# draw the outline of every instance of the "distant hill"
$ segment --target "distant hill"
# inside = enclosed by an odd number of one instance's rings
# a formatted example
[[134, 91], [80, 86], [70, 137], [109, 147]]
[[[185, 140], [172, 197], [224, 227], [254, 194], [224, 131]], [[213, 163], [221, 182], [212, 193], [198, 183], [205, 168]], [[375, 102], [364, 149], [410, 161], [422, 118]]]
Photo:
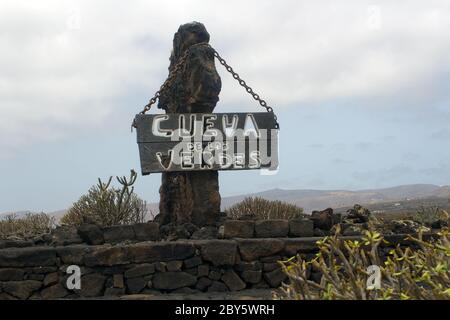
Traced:
[[[345, 208], [353, 206], [356, 203], [365, 205], [374, 210], [390, 210], [389, 208], [398, 210], [406, 208], [412, 209], [418, 207], [423, 203], [427, 205], [437, 204], [442, 205], [447, 203], [450, 198], [450, 186], [440, 186], [429, 184], [414, 184], [378, 189], [370, 189], [353, 191], [351, 190], [296, 190], [274, 189], [261, 192], [228, 197], [222, 197], [222, 209], [225, 209], [249, 196], [260, 197], [270, 200], [280, 200], [295, 204], [305, 209], [305, 213], [330, 207], [335, 208]], [[67, 210], [61, 210], [48, 213], [58, 220], [64, 215]], [[155, 215], [158, 211], [158, 203], [149, 203], [148, 207]], [[16, 213], [20, 216], [27, 212], [23, 211]], [[0, 218], [6, 214], [2, 213]], [[378, 204], [385, 204], [381, 206]]]
[[280, 200], [295, 204], [305, 209], [305, 212], [322, 209], [329, 207], [336, 208], [351, 206], [356, 203], [363, 204], [371, 204], [395, 201], [406, 200], [430, 198], [446, 198], [450, 199], [450, 186], [445, 186], [441, 187], [436, 185], [428, 184], [415, 184], [379, 189], [371, 189], [354, 191], [348, 190], [293, 190], [275, 189], [262, 192], [238, 196], [226, 197], [222, 198], [222, 207], [226, 208], [240, 201], [249, 196], [256, 196], [272, 200]]
[[[424, 208], [437, 207], [446, 210], [450, 213], [450, 204], [449, 197], [427, 197], [423, 198], [412, 199], [393, 201], [376, 203], [368, 204], [364, 204], [372, 213], [376, 214], [380, 214], [382, 216], [396, 216], [397, 218], [403, 216], [409, 216], [412, 214], [414, 214], [423, 207]], [[334, 212], [340, 212], [342, 213], [349, 209], [349, 208], [353, 206], [346, 206], [348, 207], [335, 208]]]

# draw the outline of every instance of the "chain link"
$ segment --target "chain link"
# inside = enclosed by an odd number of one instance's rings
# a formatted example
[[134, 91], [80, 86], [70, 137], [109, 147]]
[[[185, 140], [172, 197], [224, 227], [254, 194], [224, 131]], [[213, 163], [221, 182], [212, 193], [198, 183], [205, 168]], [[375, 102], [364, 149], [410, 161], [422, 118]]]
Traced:
[[[239, 74], [235, 72], [231, 66], [227, 64], [227, 63], [219, 54], [215, 49], [210, 46], [211, 50], [212, 50], [214, 55], [218, 60], [226, 69], [229, 73], [231, 73], [234, 79], [237, 80], [240, 85], [245, 88], [246, 91], [257, 101], [258, 101], [261, 106], [265, 108], [267, 112], [273, 113], [273, 108], [267, 104], [267, 102], [263, 99], [256, 93], [253, 90], [250, 86], [248, 86], [244, 80], [240, 78]], [[277, 115], [273, 114], [275, 122], [275, 128], [279, 130], [279, 124], [277, 120]]]
[[183, 54], [173, 68], [169, 73], [168, 77], [151, 99], [150, 99], [148, 104], [144, 106], [144, 108], [140, 113], [140, 114], [144, 114], [150, 110], [152, 105], [157, 101], [161, 95], [162, 92], [171, 86], [175, 78], [179, 71], [183, 66], [189, 53], [189, 49], [183, 53]]
[[[178, 73], [184, 65], [187, 58], [190, 52], [193, 47], [201, 46], [205, 46], [209, 47], [212, 51], [214, 55], [218, 60], [226, 69], [241, 86], [257, 101], [258, 101], [261, 106], [265, 108], [267, 112], [273, 113], [274, 118], [275, 122], [275, 128], [279, 130], [279, 124], [276, 116], [273, 112], [273, 108], [267, 104], [267, 102], [254, 92], [252, 88], [246, 84], [246, 82], [242, 79], [240, 77], [226, 61], [220, 56], [218, 52], [207, 43], [199, 43], [194, 45], [193, 45], [186, 50], [179, 59], [173, 68], [169, 73], [168, 77], [159, 89], [144, 107], [140, 114], [144, 114], [150, 110], [152, 105], [156, 102], [164, 91], [171, 86]], [[132, 128], [136, 126], [133, 120]]]

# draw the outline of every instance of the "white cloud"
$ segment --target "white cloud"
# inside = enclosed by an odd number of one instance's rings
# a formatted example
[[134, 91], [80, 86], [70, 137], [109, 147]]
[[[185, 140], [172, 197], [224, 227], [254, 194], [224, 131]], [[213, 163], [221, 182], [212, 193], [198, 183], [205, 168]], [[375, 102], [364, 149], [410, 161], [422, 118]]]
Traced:
[[[450, 20], [445, 18], [450, 14], [450, 4], [446, 1], [408, 1], [407, 5], [399, 2], [354, 0], [339, 4], [334, 1], [301, 2], [292, 0], [282, 1], [55, 1], [2, 1], [0, 5], [0, 131], [0, 150], [5, 154], [12, 154], [29, 143], [50, 139], [61, 139], [71, 135], [105, 126], [105, 120], [115, 113], [129, 109], [130, 119], [141, 105], [122, 105], [128, 99], [134, 99], [137, 92], [142, 95], [143, 105], [167, 75], [168, 58], [173, 34], [181, 23], [197, 20], [203, 22], [211, 33], [211, 43], [247, 82], [268, 101], [278, 106], [303, 105], [342, 98], [389, 97], [426, 101], [436, 99], [435, 85], [450, 71]], [[249, 105], [256, 110], [256, 105], [223, 69], [218, 67], [224, 81], [221, 103]]]

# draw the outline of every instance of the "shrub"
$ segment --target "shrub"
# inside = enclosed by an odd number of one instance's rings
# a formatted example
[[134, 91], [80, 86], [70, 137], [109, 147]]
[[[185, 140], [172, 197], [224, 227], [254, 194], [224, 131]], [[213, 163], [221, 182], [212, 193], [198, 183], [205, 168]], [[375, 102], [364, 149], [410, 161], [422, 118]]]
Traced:
[[[282, 299], [442, 299], [450, 299], [450, 243], [449, 238], [450, 234], [447, 229], [442, 229], [437, 240], [423, 241], [421, 231], [417, 237], [408, 237], [418, 248], [402, 248], [398, 245], [388, 253], [386, 260], [382, 261], [378, 246], [384, 241], [382, 234], [369, 229], [361, 241], [342, 240], [338, 235], [327, 237], [317, 243], [319, 251], [315, 258], [309, 261], [303, 260], [299, 255], [281, 263], [283, 270], [288, 276], [290, 284], [283, 284], [281, 292], [274, 297]], [[371, 289], [366, 286], [368, 277], [367, 268], [371, 265], [376, 265], [380, 267], [382, 278], [381, 289]], [[308, 274], [312, 268], [322, 273], [320, 284], [308, 279]]]
[[413, 217], [414, 220], [424, 225], [430, 226], [434, 223], [438, 221], [443, 221], [450, 222], [450, 216], [446, 211], [442, 209], [437, 206], [432, 206], [428, 207], [422, 206], [416, 213]]
[[303, 208], [298, 207], [298, 206], [281, 201], [272, 201], [257, 197], [247, 197], [242, 201], [225, 210], [226, 214], [231, 218], [236, 219], [247, 217], [255, 219], [289, 219], [301, 217], [303, 214]]
[[55, 218], [43, 213], [27, 213], [24, 217], [18, 218], [16, 214], [11, 214], [6, 216], [0, 220], [0, 239], [14, 239], [18, 240], [31, 238], [38, 235], [50, 232], [55, 226]]
[[137, 177], [136, 171], [131, 170], [130, 178], [122, 177], [116, 177], [118, 182], [121, 184], [121, 188], [117, 188], [110, 186], [112, 179], [111, 176], [106, 184], [98, 178], [98, 184], [90, 188], [87, 194], [82, 196], [69, 210], [61, 219], [61, 223], [67, 225], [79, 225], [83, 223], [95, 223], [102, 226], [129, 224], [144, 222], [147, 214], [146, 202], [141, 199], [135, 194], [133, 185]]

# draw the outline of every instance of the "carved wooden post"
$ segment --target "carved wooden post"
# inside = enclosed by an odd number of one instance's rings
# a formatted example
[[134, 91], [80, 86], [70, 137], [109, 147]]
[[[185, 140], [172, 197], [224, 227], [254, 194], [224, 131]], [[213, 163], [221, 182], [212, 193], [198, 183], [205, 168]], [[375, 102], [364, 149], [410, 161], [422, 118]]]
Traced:
[[[172, 223], [176, 224], [191, 223], [201, 226], [215, 223], [219, 215], [221, 198], [219, 192], [218, 171], [190, 171], [188, 172], [168, 172], [162, 173], [162, 183], [160, 189], [160, 214], [159, 221], [163, 224]], [[212, 113], [218, 100], [221, 87], [221, 80], [214, 63], [214, 55], [210, 48], [206, 46], [192, 47], [183, 67], [174, 80], [173, 85], [162, 94], [159, 100], [158, 108], [164, 109], [168, 113]], [[193, 22], [180, 26], [174, 37], [169, 69], [172, 70], [186, 49], [197, 43], [209, 42], [209, 34], [203, 24], [197, 22]]]
[[[160, 215], [155, 219], [162, 224], [178, 225], [188, 223], [200, 226], [217, 224], [220, 214], [220, 196], [217, 170], [239, 170], [262, 169], [276, 170], [278, 166], [278, 134], [279, 124], [271, 106], [256, 93], [246, 83], [209, 44], [209, 35], [203, 24], [195, 22], [180, 26], [174, 37], [169, 69], [169, 76], [142, 111], [135, 117], [132, 126], [137, 129], [137, 141], [139, 148], [142, 175], [158, 172], [162, 172], [162, 183], [160, 189]], [[266, 111], [257, 113], [240, 112], [236, 113], [213, 113], [221, 88], [221, 80], [215, 68], [215, 57], [233, 77]], [[166, 115], [145, 114], [159, 98], [158, 107], [166, 111]]]

